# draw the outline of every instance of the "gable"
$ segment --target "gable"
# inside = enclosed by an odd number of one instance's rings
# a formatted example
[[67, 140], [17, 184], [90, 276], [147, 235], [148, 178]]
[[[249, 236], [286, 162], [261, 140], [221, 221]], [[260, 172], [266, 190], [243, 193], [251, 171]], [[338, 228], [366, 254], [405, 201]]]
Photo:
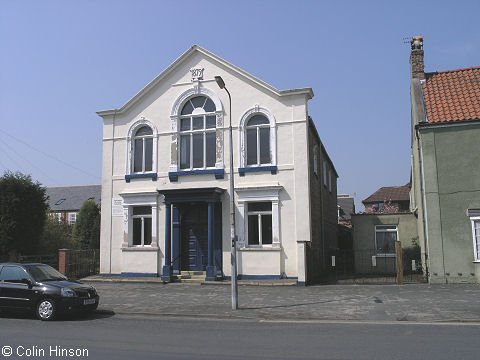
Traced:
[[313, 90], [310, 88], [299, 88], [284, 90], [279, 90], [232, 64], [203, 48], [197, 45], [195, 45], [182, 55], [119, 109], [114, 109], [99, 111], [96, 113], [102, 117], [117, 114], [121, 114], [127, 111], [157, 88], [161, 83], [171, 77], [176, 78], [172, 83], [181, 84], [191, 83], [196, 78], [200, 78], [198, 82], [214, 81], [214, 77], [220, 73], [214, 73], [205, 68], [206, 63], [213, 66], [212, 70], [221, 69], [236, 78], [249, 83], [253, 86], [273, 96], [281, 97], [285, 97], [298, 95], [306, 97], [307, 100], [313, 98]]

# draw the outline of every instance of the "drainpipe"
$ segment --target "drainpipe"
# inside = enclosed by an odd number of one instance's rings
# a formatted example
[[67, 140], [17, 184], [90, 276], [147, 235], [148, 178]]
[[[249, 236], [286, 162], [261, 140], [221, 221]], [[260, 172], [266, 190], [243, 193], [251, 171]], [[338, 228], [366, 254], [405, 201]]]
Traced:
[[112, 271], [112, 254], [113, 232], [113, 225], [112, 208], [113, 188], [114, 165], [114, 159], [115, 137], [115, 124], [116, 114], [118, 109], [115, 109], [112, 122], [112, 149], [111, 160], [112, 158], [111, 165], [111, 176], [110, 211], [110, 228], [109, 251], [109, 272], [111, 275]]
[[422, 200], [422, 206], [423, 222], [422, 222], [425, 239], [426, 250], [425, 257], [425, 264], [426, 276], [430, 284], [429, 265], [429, 245], [428, 222], [428, 212], [426, 204], [425, 179], [424, 174], [424, 170], [423, 151], [422, 142], [419, 129], [416, 127], [417, 146], [417, 150], [419, 154], [419, 163], [421, 181], [420, 184], [420, 191], [422, 195], [421, 202]]

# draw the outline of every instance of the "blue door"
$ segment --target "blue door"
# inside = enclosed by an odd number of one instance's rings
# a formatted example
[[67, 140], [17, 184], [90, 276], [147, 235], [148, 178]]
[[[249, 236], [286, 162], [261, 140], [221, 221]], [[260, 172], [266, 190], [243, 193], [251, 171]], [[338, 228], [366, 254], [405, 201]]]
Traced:
[[182, 270], [191, 271], [205, 271], [208, 260], [208, 218], [207, 203], [200, 203], [198, 204], [191, 204], [184, 210], [181, 221], [181, 231], [182, 235], [181, 248], [182, 255], [181, 260], [181, 266]]

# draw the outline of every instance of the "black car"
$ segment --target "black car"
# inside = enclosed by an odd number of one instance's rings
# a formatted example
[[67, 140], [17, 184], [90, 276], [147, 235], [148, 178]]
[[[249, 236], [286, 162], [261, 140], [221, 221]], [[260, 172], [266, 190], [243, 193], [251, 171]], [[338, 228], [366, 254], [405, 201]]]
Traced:
[[29, 264], [9, 263], [0, 263], [0, 308], [10, 309], [15, 310], [34, 311], [38, 319], [43, 320], [52, 320], [58, 313], [76, 311], [93, 311], [98, 307], [99, 301], [99, 297], [94, 287], [83, 284], [79, 282], [70, 280], [49, 265], [36, 263]]

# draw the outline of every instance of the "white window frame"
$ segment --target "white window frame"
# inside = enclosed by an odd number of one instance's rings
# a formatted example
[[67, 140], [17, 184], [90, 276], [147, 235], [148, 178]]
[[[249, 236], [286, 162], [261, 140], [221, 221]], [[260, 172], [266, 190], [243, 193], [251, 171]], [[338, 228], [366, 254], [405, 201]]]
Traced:
[[63, 219], [62, 221], [62, 213], [60, 212], [55, 212], [54, 214], [53, 212], [53, 217], [58, 223], [62, 223]]
[[[146, 159], [146, 141], [150, 139], [152, 139], [152, 170], [153, 168], [153, 129], [152, 131], [152, 135], [136, 135], [136, 132], [143, 127], [139, 127], [141, 128], [138, 128], [133, 137], [132, 142], [132, 162], [131, 166], [132, 166], [133, 173], [137, 174], [140, 173], [149, 173], [153, 171], [151, 170], [146, 171], [146, 164], [147, 166]], [[142, 161], [141, 163], [142, 167], [141, 171], [136, 171], [135, 173], [135, 159], [137, 150], [136, 147], [136, 140], [142, 140]]]
[[479, 242], [480, 242], [480, 228], [478, 233], [476, 233], [475, 228], [475, 223], [478, 223], [480, 226], [480, 216], [473, 216], [475, 217], [470, 217], [472, 233], [473, 246], [474, 252], [474, 262], [480, 262], [480, 254], [477, 250], [477, 237]]
[[[145, 214], [133, 215], [133, 209], [137, 207], [147, 207], [151, 208], [152, 207], [147, 205], [144, 205], [140, 206], [132, 206], [131, 209], [131, 219], [132, 225], [131, 230], [132, 228], [131, 235], [131, 241], [129, 245], [132, 247], [151, 247], [152, 243], [145, 245], [145, 219], [149, 218], [150, 219], [152, 220], [152, 229], [153, 227], [153, 223], [152, 212], [149, 214]], [[134, 219], [141, 219], [141, 235], [140, 244], [136, 245], [133, 244], [133, 225]]]
[[[236, 188], [237, 198], [237, 205], [238, 213], [236, 214], [238, 227], [238, 239], [237, 246], [241, 249], [256, 248], [254, 249], [279, 250], [281, 247], [280, 222], [280, 201], [279, 194], [282, 188], [284, 187], [276, 185], [274, 186], [255, 186], [240, 188]], [[248, 225], [248, 203], [253, 203], [255, 202], [271, 202], [272, 206], [272, 244], [260, 245], [248, 245], [247, 239]]]
[[[155, 126], [149, 121], [143, 117], [137, 121], [130, 127], [127, 138], [126, 170], [126, 175], [139, 174], [148, 174], [157, 173], [157, 161], [158, 151], [157, 147], [158, 137], [158, 132]], [[147, 138], [153, 138], [152, 151], [152, 170], [150, 171], [134, 172], [134, 140], [136, 139], [135, 135], [138, 129], [144, 126], [148, 126], [152, 129], [153, 135], [144, 136]], [[142, 168], [145, 169], [145, 143], [143, 149], [143, 161]], [[144, 138], [142, 136], [138, 138]]]
[[[223, 149], [224, 143], [223, 139], [224, 125], [223, 121], [224, 117], [224, 109], [217, 93], [204, 86], [200, 86], [201, 81], [195, 81], [192, 88], [188, 89], [178, 96], [174, 103], [170, 114], [171, 124], [171, 152], [169, 172], [176, 172], [180, 170], [180, 166], [179, 162], [180, 158], [180, 148], [179, 144], [181, 111], [186, 101], [193, 97], [201, 95], [208, 97], [214, 102], [216, 109], [215, 113], [216, 117], [216, 148], [217, 146], [215, 169], [225, 169], [224, 158], [223, 159], [224, 153]], [[218, 151], [220, 146], [223, 151]]]
[[[270, 162], [265, 163], [261, 163], [261, 150], [260, 129], [264, 128], [270, 129], [270, 124], [268, 118], [262, 115], [264, 117], [268, 120], [266, 124], [254, 125], [249, 125], [249, 122], [252, 117], [259, 114], [255, 114], [251, 116], [246, 122], [245, 131], [245, 136], [247, 136], [248, 130], [256, 130], [256, 145], [255, 145], [257, 156], [256, 163], [252, 164], [248, 164], [248, 151], [249, 153], [248, 145], [248, 141], [245, 142], [246, 162], [246, 166], [250, 167], [269, 166], [271, 165], [271, 153], [270, 149], [271, 147], [269, 143]], [[269, 138], [270, 141], [270, 135]]]
[[74, 225], [76, 222], [77, 214], [76, 212], [72, 212], [68, 214], [68, 221], [69, 225]]
[[[379, 225], [375, 225], [375, 252], [377, 257], [394, 257], [396, 256], [395, 252], [395, 248], [393, 253], [379, 253], [378, 251], [377, 238], [377, 233], [382, 232], [395, 232], [396, 234], [396, 240], [397, 242], [399, 238], [398, 229], [398, 225], [394, 224], [383, 224]], [[391, 227], [389, 228], [395, 227], [395, 229], [387, 229], [387, 227]]]
[[[158, 250], [158, 199], [159, 195], [157, 191], [147, 191], [143, 192], [131, 192], [120, 193], [119, 196], [123, 198], [124, 228], [124, 233], [122, 246], [122, 250], [147, 249]], [[133, 245], [133, 208], [138, 206], [148, 206], [152, 208], [151, 214], [152, 220], [152, 240], [150, 245], [141, 246], [137, 245]]]
[[[217, 117], [217, 111], [211, 112], [195, 113], [195, 108], [192, 113], [185, 115], [179, 115], [178, 132], [178, 170], [183, 171], [209, 169], [216, 169], [216, 160], [213, 166], [206, 166], [207, 159], [206, 152], [206, 133], [212, 133], [216, 135], [217, 127], [217, 121], [215, 121], [215, 127], [211, 128], [206, 128], [206, 120], [207, 116]], [[196, 134], [203, 134], [203, 167], [193, 167], [193, 136]], [[190, 166], [186, 168], [181, 168], [181, 154], [182, 150], [181, 145], [181, 136], [189, 136], [190, 148]], [[193, 117], [203, 117], [203, 128], [194, 130], [193, 127]], [[181, 125], [182, 119], [190, 119], [190, 130], [181, 130]], [[199, 94], [188, 99], [182, 106], [180, 113], [185, 105], [194, 98], [199, 96], [209, 98], [207, 95]], [[216, 158], [216, 154], [214, 154], [215, 158]], [[216, 152], [216, 145], [215, 150]]]
[[[247, 225], [245, 231], [245, 235], [246, 243], [248, 247], [263, 247], [272, 246], [272, 244], [267, 244], [263, 244], [263, 238], [262, 240], [263, 235], [262, 226], [262, 216], [267, 215], [271, 216], [272, 222], [272, 242], [273, 244], [273, 205], [272, 210], [256, 211], [250, 211], [248, 205], [258, 203], [260, 202], [253, 201], [247, 203]], [[253, 215], [253, 216], [257, 216], [259, 236], [258, 240], [258, 244], [251, 244], [249, 235], [248, 226], [248, 218]], [[262, 203], [267, 203], [271, 204], [272, 203], [267, 201]]]
[[[277, 165], [277, 155], [276, 132], [276, 121], [273, 115], [268, 109], [258, 105], [255, 106], [245, 111], [240, 120], [239, 143], [240, 143], [239, 160], [240, 166], [241, 168], [252, 167], [275, 166]], [[257, 132], [257, 164], [247, 165], [247, 144], [246, 135], [248, 120], [255, 115], [262, 115], [266, 117], [269, 122], [269, 125], [261, 125], [258, 127], [270, 127], [270, 163], [262, 164], [259, 163], [259, 137]]]

